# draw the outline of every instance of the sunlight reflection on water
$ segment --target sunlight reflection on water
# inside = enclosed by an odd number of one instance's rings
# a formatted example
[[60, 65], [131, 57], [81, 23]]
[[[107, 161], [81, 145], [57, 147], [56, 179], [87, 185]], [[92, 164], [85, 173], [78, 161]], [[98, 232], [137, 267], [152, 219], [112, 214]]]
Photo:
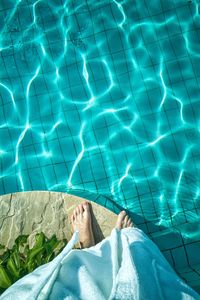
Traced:
[[[190, 221], [195, 222], [199, 221], [199, 165], [200, 161], [199, 140], [199, 119], [200, 115], [199, 86], [200, 66], [199, 62], [200, 42], [198, 3], [185, 1], [150, 1], [145, 6], [143, 1], [138, 1], [133, 6], [131, 1], [54, 1], [20, 1], [1, 1], [0, 17], [1, 23], [0, 58], [0, 143], [1, 181], [0, 190], [1, 194], [25, 190], [56, 190], [72, 192], [76, 190], [85, 191], [110, 197], [115, 203], [151, 221], [167, 226], [173, 225], [174, 220], [180, 224]], [[184, 213], [185, 218], [178, 217]]]

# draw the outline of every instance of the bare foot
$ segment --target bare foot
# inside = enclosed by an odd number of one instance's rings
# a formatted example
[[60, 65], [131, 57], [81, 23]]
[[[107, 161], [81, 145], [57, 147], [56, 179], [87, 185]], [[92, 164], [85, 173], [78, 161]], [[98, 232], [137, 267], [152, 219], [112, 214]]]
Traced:
[[131, 219], [128, 215], [127, 216], [125, 211], [121, 211], [118, 216], [118, 217], [115, 228], [120, 229], [126, 228], [129, 227], [134, 227], [134, 225]]
[[80, 247], [81, 249], [90, 247], [95, 245], [91, 221], [91, 217], [90, 206], [89, 202], [85, 201], [85, 202], [79, 205], [75, 208], [73, 213], [71, 217], [72, 227], [74, 231], [77, 230], [79, 231], [79, 239]]

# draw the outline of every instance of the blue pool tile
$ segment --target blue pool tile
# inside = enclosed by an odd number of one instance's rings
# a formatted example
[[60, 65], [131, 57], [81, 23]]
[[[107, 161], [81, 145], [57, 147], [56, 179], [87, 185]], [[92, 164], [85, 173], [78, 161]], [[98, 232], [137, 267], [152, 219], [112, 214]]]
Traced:
[[101, 179], [97, 181], [96, 182], [97, 187], [100, 187], [98, 188], [100, 192], [100, 194], [102, 190], [102, 193], [106, 191], [109, 187], [110, 186], [109, 182], [109, 178], [103, 178], [105, 179]]
[[91, 182], [84, 181], [84, 189], [95, 193], [96, 192], [97, 186], [95, 181], [89, 181]]
[[7, 145], [6, 147], [8, 151], [10, 147], [11, 149], [12, 147], [12, 141], [9, 129], [7, 128], [2, 128], [0, 132], [0, 138], [1, 136], [0, 143], [0, 147], [4, 149], [5, 145], [4, 147], [4, 141], [6, 141]]
[[[141, 224], [144, 224], [144, 217], [143, 216], [139, 214], [139, 210], [137, 210], [137, 214], [134, 214], [134, 218], [133, 219], [135, 224], [139, 226], [139, 227], [143, 225]], [[146, 226], [147, 230], [148, 230], [148, 229]], [[141, 213], [142, 215], [142, 212]]]
[[50, 165], [46, 166], [41, 168], [41, 172], [45, 180], [45, 182], [52, 182], [56, 185], [58, 183], [57, 181], [56, 174], [54, 168], [54, 166]]
[[199, 218], [199, 214], [196, 210], [192, 209], [191, 208], [194, 208], [194, 202], [193, 205], [191, 205], [190, 209], [191, 210], [186, 211], [185, 214], [186, 219], [188, 224], [190, 224], [194, 223], [194, 220], [198, 220]]
[[191, 62], [191, 59], [187, 57], [183, 57], [185, 58], [181, 58], [178, 60], [180, 65], [182, 74], [184, 74], [184, 78], [185, 80], [193, 78], [194, 74], [194, 70], [193, 66]]
[[148, 222], [146, 223], [148, 230], [149, 233], [153, 233], [158, 231], [158, 226], [157, 226], [152, 222]]
[[191, 18], [190, 11], [190, 6], [188, 5], [183, 5], [179, 7], [176, 11], [176, 13], [180, 23], [180, 25], [183, 25], [184, 20], [190, 16]]
[[70, 161], [70, 160], [73, 161], [76, 159], [78, 153], [76, 149], [75, 141], [72, 138], [68, 137], [64, 137], [66, 138], [61, 138], [60, 141], [60, 146], [62, 150], [62, 152], [65, 158], [65, 160]]
[[173, 258], [173, 259], [175, 263], [175, 268], [179, 268], [179, 269], [187, 266], [188, 264], [187, 258], [186, 254], [185, 249], [184, 247], [179, 247], [175, 249], [172, 249], [171, 251]]
[[139, 48], [135, 48], [134, 51], [136, 58], [137, 63], [141, 66], [139, 67], [147, 67], [151, 66], [152, 62], [151, 58], [150, 53], [148, 53], [144, 47], [137, 47]]
[[[187, 49], [185, 43], [185, 41], [183, 37], [179, 35], [180, 36], [177, 36], [171, 37], [171, 42], [173, 46], [174, 54], [175, 52], [176, 57], [183, 57], [187, 55]], [[178, 65], [177, 68], [179, 68]], [[178, 81], [177, 79], [176, 81]], [[180, 78], [181, 80], [181, 77]]]
[[[1, 158], [2, 162], [1, 160], [1, 164], [2, 174], [4, 171], [6, 176], [7, 169], [8, 170], [13, 166], [14, 168], [14, 164], [16, 159], [16, 155], [10, 151], [6, 152], [3, 156], [3, 160], [1, 156]], [[13, 169], [14, 174], [15, 173], [15, 169]], [[2, 148], [4, 149], [3, 146]]]
[[200, 290], [199, 279], [198, 280], [194, 280], [193, 282], [193, 280], [189, 282], [189, 286], [193, 288], [198, 294], [200, 294]]
[[[141, 0], [141, 4], [143, 9], [140, 9], [140, 5], [138, 4], [132, 7], [132, 11], [135, 12], [135, 14], [133, 14], [134, 20], [142, 19], [147, 17], [148, 15], [149, 17], [149, 12], [147, 4], [146, 6], [146, 2], [145, 0]], [[136, 13], [137, 12], [137, 15]]]
[[172, 267], [174, 267], [174, 261], [172, 256], [171, 251], [167, 250], [168, 251], [162, 251], [162, 253]]
[[190, 285], [190, 282], [193, 282], [194, 285], [194, 281], [198, 281], [196, 280], [200, 281], [200, 275], [193, 271], [194, 272], [190, 272], [181, 274], [182, 279], [183, 277]]
[[28, 169], [31, 168], [38, 167], [39, 163], [38, 159], [36, 155], [36, 151], [34, 146], [32, 145], [24, 147], [23, 148], [23, 152], [26, 159], [26, 164]]
[[48, 92], [48, 91], [45, 79], [43, 76], [39, 76], [37, 79], [37, 93], [38, 95], [47, 94]]
[[167, 70], [168, 74], [170, 74], [170, 78], [169, 80], [169, 75], [167, 75], [166, 73], [166, 84], [170, 84], [170, 80], [172, 82], [178, 82], [182, 81], [181, 74], [178, 63], [177, 61], [169, 61], [171, 62], [167, 62], [166, 65]]
[[95, 203], [97, 201], [98, 204], [104, 206], [105, 208], [106, 202], [106, 198], [101, 195], [97, 197]]
[[41, 183], [44, 182], [44, 176], [43, 176], [41, 168], [33, 168], [28, 170], [29, 176], [33, 190], [44, 190], [47, 188]]
[[196, 264], [194, 267], [195, 271], [199, 273], [200, 269], [200, 264]]
[[70, 86], [73, 86], [75, 82], [76, 84], [77, 85], [81, 84], [83, 83], [83, 79], [81, 75], [82, 73], [82, 64], [78, 64], [80, 63], [71, 65], [70, 70], [70, 75], [69, 80]]
[[65, 163], [60, 163], [55, 165], [54, 166], [54, 170], [56, 177], [57, 178], [61, 178], [61, 182], [64, 178], [67, 183], [67, 179], [69, 175], [69, 170], [68, 172], [67, 164]]
[[137, 227], [140, 229], [143, 231], [144, 231], [145, 234], [148, 234], [148, 229], [146, 223], [142, 223], [144, 224], [141, 224]]
[[152, 234], [153, 240], [161, 250], [168, 250], [173, 248], [182, 246], [183, 243], [181, 237], [179, 233], [175, 232], [166, 232], [165, 235], [163, 231], [162, 233], [158, 234]]
[[199, 250], [200, 248], [200, 242], [196, 242], [191, 244], [185, 245], [185, 247], [189, 263], [191, 265], [199, 264], [200, 262]]
[[36, 97], [35, 101], [31, 101], [30, 104], [30, 114], [31, 124], [35, 122], [32, 120], [40, 119], [42, 114], [42, 111], [40, 111], [41, 107], [39, 103], [40, 103], [40, 98], [43, 98], [40, 96], [36, 96]]
[[105, 163], [104, 163], [102, 155], [100, 153], [96, 153], [93, 157], [95, 158], [91, 161], [91, 166], [93, 170], [93, 172], [94, 172], [98, 173], [97, 172], [98, 165], [101, 170], [99, 173], [99, 176], [97, 173], [97, 179], [100, 179], [103, 175], [104, 177], [102, 178], [106, 177], [104, 176], [106, 172]]
[[186, 218], [185, 213], [181, 213], [183, 212], [179, 213], [173, 217], [172, 222], [173, 225], [176, 226], [174, 225], [185, 224], [186, 222]]
[[66, 123], [66, 119], [65, 121], [64, 117], [61, 117], [61, 121], [60, 119], [61, 122], [57, 128], [56, 127], [57, 136], [60, 137], [61, 140], [63, 137], [69, 137], [71, 136], [69, 127], [68, 126]]
[[173, 40], [172, 40], [173, 38], [169, 39], [164, 40], [161, 46], [162, 52], [163, 50], [163, 55], [167, 61], [168, 60], [174, 58], [174, 59], [176, 58], [176, 54], [174, 50]]
[[89, 181], [93, 181], [94, 179], [92, 170], [92, 166], [88, 158], [83, 158], [85, 159], [82, 159], [79, 165], [80, 171], [82, 173], [84, 173], [84, 177], [86, 182]]
[[23, 172], [22, 177], [23, 184], [25, 192], [26, 191], [32, 191], [33, 189], [29, 175], [29, 173], [27, 170]]
[[193, 57], [189, 58], [191, 59], [192, 66], [195, 74], [197, 76], [195, 77], [200, 77], [200, 66], [197, 62], [197, 57]]
[[56, 139], [57, 140], [49, 141], [48, 144], [48, 148], [52, 156], [51, 155], [51, 160], [53, 164], [60, 163], [64, 161], [65, 153], [62, 152], [61, 147], [61, 146], [58, 140]]
[[78, 165], [75, 170], [74, 168], [74, 170], [72, 180], [71, 180], [73, 185], [77, 186], [82, 185], [80, 186], [84, 186], [84, 182], [82, 176], [81, 172], [80, 174], [80, 169]]
[[158, 43], [151, 43], [153, 44], [149, 44], [148, 47], [148, 51], [151, 57], [152, 64], [159, 64], [160, 62], [160, 60], [159, 55], [155, 55], [155, 53], [159, 53], [161, 52]]
[[[80, 113], [76, 110], [72, 109], [74, 110], [71, 110], [67, 113], [65, 114], [67, 123], [69, 124], [71, 131], [71, 135], [76, 134], [78, 129], [78, 134], [80, 130], [81, 119], [80, 118]], [[74, 124], [77, 126], [72, 126]]]
[[16, 191], [20, 188], [19, 181], [16, 175], [12, 176], [9, 176], [9, 178], [5, 178], [8, 180], [3, 180], [3, 186], [5, 190], [6, 195], [7, 193], [11, 193], [18, 192]]

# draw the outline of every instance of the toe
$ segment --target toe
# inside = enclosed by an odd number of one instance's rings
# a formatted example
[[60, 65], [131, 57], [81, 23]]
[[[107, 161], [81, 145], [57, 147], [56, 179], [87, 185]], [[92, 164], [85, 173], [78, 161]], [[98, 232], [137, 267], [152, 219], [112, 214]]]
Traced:
[[74, 222], [77, 222], [79, 213], [77, 206], [74, 210], [73, 214], [74, 220]]
[[73, 216], [73, 221], [74, 223], [77, 219], [77, 215], [76, 211], [74, 211]]
[[130, 216], [126, 215], [123, 222], [123, 227], [127, 227], [128, 219], [129, 221], [129, 217]]
[[131, 222], [129, 227], [134, 227], [134, 225], [132, 221]]
[[86, 201], [83, 203], [83, 207], [84, 211], [88, 212], [90, 209], [89, 202]]
[[123, 219], [126, 215], [126, 211], [124, 210], [120, 212], [119, 216], [123, 217]]
[[76, 207], [75, 207], [72, 214], [75, 216], [76, 212]]
[[74, 221], [74, 215], [72, 214], [70, 219], [72, 224]]
[[78, 208], [79, 210], [78, 218], [80, 222], [82, 222], [83, 216], [83, 212], [84, 212], [82, 203], [81, 206], [80, 204]]
[[88, 207], [89, 206], [89, 202], [87, 201], [85, 201], [81, 204], [84, 204], [82, 205]]
[[81, 215], [83, 212], [83, 205], [81, 205], [83, 204], [79, 205], [79, 211]]
[[116, 228], [121, 229], [122, 228], [122, 224], [124, 220], [124, 219], [126, 216], [126, 212], [125, 211], [121, 211], [118, 216], [116, 224]]
[[131, 218], [129, 216], [128, 219], [127, 224], [130, 224], [131, 222]]
[[82, 220], [82, 215], [81, 210], [81, 206], [80, 204], [77, 208], [77, 219], [80, 223]]
[[73, 231], [73, 233], [76, 229], [76, 216], [74, 212], [71, 217], [71, 223]]
[[123, 210], [123, 212], [122, 210], [118, 216], [120, 219], [121, 220], [123, 221], [126, 216], [126, 211]]
[[77, 206], [75, 210], [76, 212], [77, 217], [78, 216], [80, 212], [79, 211], [79, 206]]
[[128, 227], [131, 227], [132, 220], [129, 218], [127, 224]]

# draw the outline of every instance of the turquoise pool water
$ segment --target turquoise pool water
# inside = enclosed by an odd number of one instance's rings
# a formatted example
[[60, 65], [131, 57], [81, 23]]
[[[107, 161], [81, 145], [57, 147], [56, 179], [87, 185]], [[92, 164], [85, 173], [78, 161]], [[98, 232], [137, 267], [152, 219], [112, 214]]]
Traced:
[[[31, 0], [23, 1], [1, 0], [0, 7], [0, 194], [20, 191], [37, 190], [51, 190], [68, 192], [86, 196], [114, 210], [122, 207], [135, 214], [135, 222], [143, 224], [145, 229], [151, 231], [153, 226], [168, 228], [179, 226], [185, 236], [196, 238], [199, 219], [200, 197], [199, 181], [200, 147], [200, 59], [200, 10], [199, 1], [167, 0], [141, 1], [97, 1]], [[195, 225], [192, 230], [180, 225], [189, 223]]]

